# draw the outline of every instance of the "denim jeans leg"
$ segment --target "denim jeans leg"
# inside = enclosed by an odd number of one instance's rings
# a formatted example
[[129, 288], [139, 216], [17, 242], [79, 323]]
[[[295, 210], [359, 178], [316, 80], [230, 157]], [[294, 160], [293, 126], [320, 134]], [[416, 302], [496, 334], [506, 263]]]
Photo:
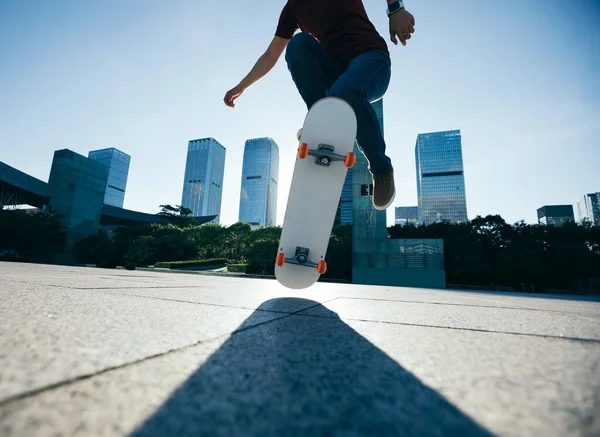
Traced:
[[287, 46], [285, 58], [293, 80], [302, 98], [306, 104], [309, 110], [315, 102], [322, 98], [326, 97], [327, 91], [339, 76], [343, 72], [341, 68], [318, 41], [308, 33], [299, 33], [292, 37]]
[[383, 97], [388, 87], [391, 75], [391, 62], [388, 54], [382, 51], [374, 50], [357, 57], [351, 61], [347, 69], [335, 82], [329, 90], [328, 95], [346, 100], [354, 109], [358, 124], [357, 141], [360, 148], [369, 162], [369, 170], [374, 175], [391, 173], [393, 169], [390, 158], [385, 154], [386, 146], [381, 128], [376, 114], [371, 104]]

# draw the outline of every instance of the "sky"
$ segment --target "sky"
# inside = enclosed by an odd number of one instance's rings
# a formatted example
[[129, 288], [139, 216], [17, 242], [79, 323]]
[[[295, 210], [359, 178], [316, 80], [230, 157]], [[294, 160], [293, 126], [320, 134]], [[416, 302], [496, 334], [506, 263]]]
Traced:
[[[66, 148], [86, 156], [90, 150], [114, 146], [132, 156], [124, 208], [156, 214], [161, 203], [180, 204], [188, 140], [213, 137], [227, 148], [221, 217], [221, 223], [228, 226], [238, 220], [243, 151], [246, 138], [273, 137], [280, 149], [280, 162], [277, 225], [283, 222], [297, 146], [296, 134], [307, 111], [291, 79], [283, 56], [270, 74], [247, 90], [230, 109], [223, 104], [223, 95], [245, 76], [272, 40], [284, 0], [223, 1], [217, 0], [0, 0], [0, 161], [47, 182], [54, 151]], [[475, 0], [405, 0], [406, 8], [416, 17], [415, 33], [405, 48], [389, 41], [386, 0], [363, 0], [369, 17], [388, 44], [392, 61], [392, 80], [383, 101], [385, 138], [395, 171], [397, 198], [387, 213], [388, 225], [393, 224], [393, 207], [417, 205], [414, 147], [418, 133], [461, 129], [468, 216], [500, 214], [509, 222], [537, 222], [536, 209], [547, 204], [575, 204], [584, 193], [600, 191], [600, 2], [596, 0], [506, 0], [502, 2]]]

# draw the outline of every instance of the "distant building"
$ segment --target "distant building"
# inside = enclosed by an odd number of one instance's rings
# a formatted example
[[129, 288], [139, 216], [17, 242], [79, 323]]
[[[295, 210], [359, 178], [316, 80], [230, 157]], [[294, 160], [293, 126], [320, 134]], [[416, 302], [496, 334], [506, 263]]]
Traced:
[[538, 223], [546, 225], [559, 226], [569, 221], [574, 221], [573, 205], [549, 205], [541, 207], [537, 211], [538, 219]]
[[447, 221], [454, 223], [468, 221], [467, 212], [465, 184], [460, 130], [419, 134], [416, 142], [415, 151], [419, 221], [426, 225], [441, 221]]
[[253, 228], [260, 226], [276, 225], [279, 164], [279, 148], [275, 141], [270, 138], [248, 139], [245, 144], [243, 162], [239, 210], [239, 221], [251, 224]]
[[410, 223], [415, 225], [418, 224], [418, 206], [411, 206], [407, 207], [395, 207], [395, 224], [403, 226]]
[[583, 221], [585, 219], [589, 220], [594, 226], [600, 226], [600, 191], [595, 193], [585, 194], [582, 198], [577, 204], [578, 216], [579, 221]]
[[191, 210], [193, 216], [216, 216], [214, 222], [219, 223], [221, 207], [226, 151], [225, 147], [213, 138], [189, 140], [184, 179], [182, 198], [182, 206]]
[[106, 148], [88, 152], [88, 158], [104, 164], [108, 167], [108, 176], [104, 198], [104, 203], [106, 204], [123, 208], [131, 156], [115, 148]]
[[[45, 210], [49, 206], [59, 213], [66, 232], [66, 244], [62, 249], [52, 255], [52, 262], [59, 264], [75, 264], [75, 249], [76, 242], [87, 236], [96, 234], [100, 228], [108, 232], [118, 226], [136, 226], [143, 223], [178, 224], [178, 217], [166, 217], [125, 209], [104, 203], [105, 193], [109, 171], [107, 166], [67, 149], [54, 151], [48, 183], [42, 181], [0, 161], [0, 197], [4, 204], [12, 206], [29, 206], [31, 211]], [[199, 225], [213, 220], [216, 216], [193, 217]]]

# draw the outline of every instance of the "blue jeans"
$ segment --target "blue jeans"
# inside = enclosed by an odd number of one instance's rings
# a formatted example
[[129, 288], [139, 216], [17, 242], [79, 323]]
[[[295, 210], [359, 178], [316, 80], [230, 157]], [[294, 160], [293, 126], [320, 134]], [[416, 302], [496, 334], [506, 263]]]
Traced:
[[369, 51], [353, 59], [345, 69], [337, 63], [318, 41], [307, 33], [298, 33], [289, 41], [285, 57], [289, 70], [301, 96], [309, 109], [316, 101], [327, 96], [338, 97], [348, 102], [354, 110], [357, 118], [357, 141], [359, 148], [364, 154], [369, 163], [369, 170], [373, 175], [388, 174], [394, 171], [390, 160], [385, 153], [386, 146], [377, 116], [371, 104], [383, 97], [389, 84], [391, 73], [391, 62], [388, 54], [380, 50]]

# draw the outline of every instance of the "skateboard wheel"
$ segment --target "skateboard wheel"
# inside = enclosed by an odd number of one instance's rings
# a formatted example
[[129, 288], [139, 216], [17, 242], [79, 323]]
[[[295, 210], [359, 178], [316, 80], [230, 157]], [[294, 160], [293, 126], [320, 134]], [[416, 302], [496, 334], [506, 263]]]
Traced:
[[307, 143], [302, 143], [299, 145], [298, 152], [298, 157], [301, 159], [303, 159], [307, 157], [308, 155], [309, 148]]
[[283, 266], [285, 262], [285, 254], [281, 252], [277, 254], [276, 261], [276, 265], [279, 266]]
[[317, 266], [317, 271], [319, 274], [323, 274], [327, 271], [326, 262], [322, 260], [319, 260]]
[[348, 152], [345, 159], [344, 164], [345, 167], [349, 168], [353, 167], [356, 161], [356, 157], [355, 153], [351, 152]]

